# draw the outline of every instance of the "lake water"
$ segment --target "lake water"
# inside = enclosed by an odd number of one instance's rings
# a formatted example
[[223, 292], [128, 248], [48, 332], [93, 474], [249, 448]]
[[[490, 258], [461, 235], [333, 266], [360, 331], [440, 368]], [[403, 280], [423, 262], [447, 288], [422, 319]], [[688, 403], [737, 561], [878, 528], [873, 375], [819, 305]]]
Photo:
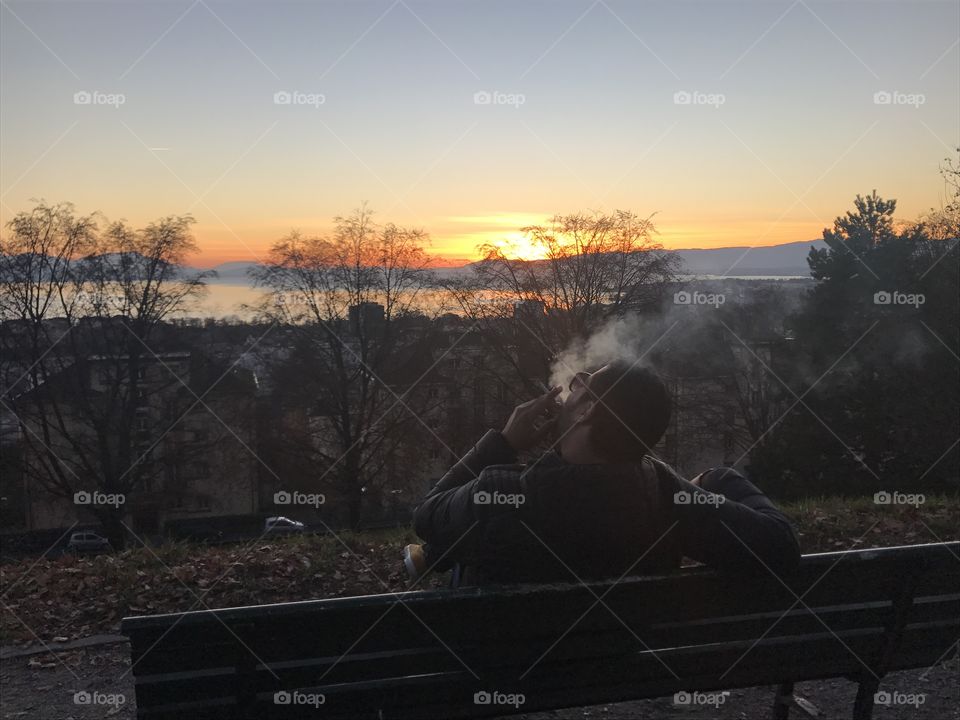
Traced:
[[[233, 315], [240, 319], [250, 319], [254, 313], [250, 308], [263, 301], [264, 295], [262, 290], [246, 284], [237, 284], [209, 282], [205, 296], [190, 308], [178, 315], [182, 317], [202, 317], [227, 318]], [[694, 277], [682, 277], [681, 281], [699, 280], [704, 281], [735, 280], [766, 281], [795, 281], [812, 279], [787, 276], [725, 276], [709, 275]], [[434, 309], [443, 304], [436, 297], [430, 303]], [[453, 307], [444, 307], [443, 310], [454, 311]]]
[[[245, 283], [220, 282], [215, 280], [207, 282], [207, 289], [204, 296], [192, 302], [174, 317], [181, 318], [211, 318], [224, 319], [234, 317], [241, 321], [252, 319], [256, 313], [254, 308], [265, 300], [265, 293], [260, 289]], [[725, 280], [742, 280], [776, 282], [793, 282], [804, 279], [812, 282], [809, 277], [803, 278], [784, 276], [728, 276], [704, 275], [702, 276], [680, 276], [680, 282], [702, 281], [713, 282]], [[451, 301], [440, 293], [423, 291], [421, 296], [422, 306], [430, 307], [431, 313], [456, 312], [457, 308], [452, 305]], [[497, 293], [490, 291], [492, 301]]]
[[[215, 281], [208, 283], [206, 296], [193, 307], [179, 314], [182, 317], [205, 317], [224, 318], [235, 316], [240, 319], [250, 319], [254, 313], [248, 308], [261, 302], [264, 298], [263, 291], [246, 284], [219, 283]], [[791, 276], [732, 276], [705, 275], [701, 276], [685, 276], [680, 278], [681, 282], [697, 281], [741, 280], [776, 282], [792, 282], [802, 280], [812, 281], [810, 277], [803, 278]], [[444, 304], [437, 298], [433, 298], [428, 303], [435, 310]], [[454, 311], [454, 307], [442, 307], [442, 311]]]

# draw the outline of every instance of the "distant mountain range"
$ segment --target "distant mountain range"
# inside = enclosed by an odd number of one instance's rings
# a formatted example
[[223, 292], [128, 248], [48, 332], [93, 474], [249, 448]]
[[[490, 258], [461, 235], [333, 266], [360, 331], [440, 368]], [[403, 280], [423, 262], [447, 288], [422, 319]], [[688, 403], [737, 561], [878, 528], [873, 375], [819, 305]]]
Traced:
[[807, 262], [808, 253], [812, 247], [820, 249], [827, 247], [822, 240], [795, 242], [763, 247], [734, 247], [710, 249], [683, 249], [674, 251], [684, 260], [687, 273], [697, 275], [768, 276], [809, 277], [809, 268]]
[[[704, 275], [809, 277], [809, 270], [806, 260], [811, 247], [821, 248], [826, 247], [822, 240], [812, 240], [760, 247], [732, 247], [708, 249], [681, 249], [673, 251], [684, 261], [683, 274]], [[207, 282], [225, 284], [252, 284], [247, 270], [258, 267], [256, 262], [242, 261], [231, 261], [209, 268], [217, 272], [218, 277]], [[470, 272], [471, 263], [458, 267], [434, 268], [435, 272], [442, 277], [453, 277]]]

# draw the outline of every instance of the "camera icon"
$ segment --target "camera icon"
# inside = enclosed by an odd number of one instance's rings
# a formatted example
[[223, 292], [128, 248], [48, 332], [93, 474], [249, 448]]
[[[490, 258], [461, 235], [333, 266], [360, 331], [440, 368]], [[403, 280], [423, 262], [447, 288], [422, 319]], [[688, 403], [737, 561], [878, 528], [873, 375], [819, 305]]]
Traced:
[[879, 291], [874, 294], [873, 298], [874, 304], [879, 305], [887, 305], [891, 304], [892, 300], [892, 294], [886, 291]]
[[691, 694], [686, 691], [681, 691], [674, 694], [673, 699], [673, 703], [676, 705], [687, 705], [691, 704], [692, 698]]
[[73, 94], [73, 98], [74, 104], [81, 105], [88, 105], [92, 103], [92, 94], [87, 91], [79, 91]]
[[491, 104], [492, 100], [492, 96], [490, 92], [486, 91], [478, 91], [473, 94], [473, 100], [474, 104], [479, 105], [487, 105]]
[[474, 694], [474, 704], [479, 705], [487, 705], [491, 704], [492, 700], [491, 694], [487, 691], [479, 691]]
[[80, 505], [89, 505], [92, 501], [92, 497], [90, 493], [86, 491], [79, 491], [74, 494], [74, 503]]
[[73, 700], [74, 704], [79, 705], [87, 705], [91, 704], [92, 700], [92, 695], [87, 691], [80, 691], [73, 694]]
[[880, 505], [887, 505], [891, 504], [892, 500], [892, 496], [886, 491], [881, 491], [874, 494], [873, 499], [874, 503]]
[[274, 704], [279, 705], [290, 705], [292, 701], [292, 697], [290, 693], [286, 691], [281, 691], [274, 693], [273, 700]]
[[886, 691], [880, 691], [874, 694], [874, 704], [888, 706], [891, 704], [892, 698], [891, 694]]
[[474, 504], [481, 505], [487, 505], [491, 504], [492, 500], [491, 492], [485, 491], [479, 491], [473, 494], [473, 500]]
[[873, 100], [874, 104], [881, 105], [888, 105], [892, 103], [892, 94], [887, 91], [876, 91], [873, 96]]
[[673, 98], [674, 104], [681, 105], [687, 105], [691, 104], [692, 100], [692, 94], [687, 91], [678, 91], [674, 93]]
[[687, 291], [681, 291], [674, 294], [674, 304], [681, 305], [690, 305], [692, 301], [692, 295]]
[[286, 491], [279, 491], [274, 494], [273, 498], [274, 504], [281, 505], [289, 505], [292, 501], [292, 497], [290, 493]]
[[279, 105], [290, 105], [292, 101], [292, 96], [290, 92], [284, 91], [276, 91], [273, 96], [273, 100], [274, 104]]
[[687, 491], [682, 490], [674, 493], [674, 503], [678, 505], [687, 505], [691, 504], [691, 500], [692, 498], [691, 494]]

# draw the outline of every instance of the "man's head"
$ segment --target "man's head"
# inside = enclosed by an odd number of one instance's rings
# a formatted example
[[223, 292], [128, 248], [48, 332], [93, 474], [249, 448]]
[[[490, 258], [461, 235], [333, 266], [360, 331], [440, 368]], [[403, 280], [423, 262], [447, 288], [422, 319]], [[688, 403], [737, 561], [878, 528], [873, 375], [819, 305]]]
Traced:
[[671, 403], [667, 388], [657, 374], [650, 370], [621, 363], [611, 363], [594, 372], [579, 372], [571, 381], [568, 395], [560, 410], [557, 421], [557, 431], [561, 437], [559, 448], [560, 454], [570, 462], [630, 462], [640, 460], [661, 438], [669, 422]]

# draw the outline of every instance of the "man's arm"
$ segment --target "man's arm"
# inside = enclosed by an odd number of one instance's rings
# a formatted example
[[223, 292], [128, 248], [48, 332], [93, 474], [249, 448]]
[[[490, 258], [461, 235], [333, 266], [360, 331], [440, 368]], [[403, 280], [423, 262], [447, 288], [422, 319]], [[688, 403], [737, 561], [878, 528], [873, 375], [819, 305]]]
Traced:
[[[508, 464], [516, 461], [517, 453], [499, 431], [489, 430], [464, 457], [459, 460], [437, 483], [414, 512], [414, 529], [418, 536], [431, 545], [437, 556], [446, 553], [445, 558], [436, 566], [438, 570], [448, 569], [454, 559], [449, 551], [455, 544], [465, 552], [471, 545], [476, 528], [470, 529], [476, 523], [473, 496], [477, 489], [477, 480], [483, 470], [491, 465]], [[465, 553], [455, 552], [458, 557]]]
[[759, 570], [765, 567], [776, 573], [788, 572], [795, 568], [800, 558], [799, 544], [790, 520], [754, 485], [733, 468], [715, 468], [688, 482], [671, 472], [666, 484], [673, 514], [680, 535], [681, 551], [686, 556], [722, 570]]
[[490, 429], [470, 451], [447, 472], [427, 495], [414, 514], [414, 528], [417, 534], [431, 546], [431, 555], [444, 558], [435, 565], [438, 570], [448, 569], [453, 561], [466, 561], [471, 555], [474, 543], [482, 530], [478, 523], [498, 509], [487, 505], [474, 503], [474, 494], [480, 491], [518, 493], [520, 468], [503, 468], [502, 472], [482, 472], [492, 465], [508, 465], [516, 462], [517, 452], [533, 448], [548, 432], [557, 409], [556, 398], [562, 388], [557, 387], [542, 395], [516, 407], [501, 432]]

